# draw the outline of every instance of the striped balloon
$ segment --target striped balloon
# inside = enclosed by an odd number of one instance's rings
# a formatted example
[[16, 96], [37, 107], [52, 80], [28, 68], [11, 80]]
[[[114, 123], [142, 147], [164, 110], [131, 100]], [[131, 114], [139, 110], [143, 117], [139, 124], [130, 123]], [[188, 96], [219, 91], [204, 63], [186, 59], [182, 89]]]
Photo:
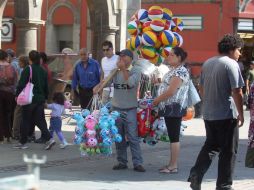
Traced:
[[160, 39], [158, 38], [157, 37], [157, 41], [154, 46], [157, 50], [158, 49], [161, 47], [162, 43]]
[[176, 46], [180, 47], [180, 45], [181, 47], [183, 43], [183, 39], [181, 35], [176, 32], [173, 32], [173, 33], [175, 37], [176, 41], [177, 42], [173, 43], [173, 47]]
[[132, 35], [137, 35], [138, 33], [138, 28], [139, 22], [135, 20], [131, 21], [128, 23], [127, 29], [129, 34]]
[[148, 22], [143, 23], [142, 27], [142, 31], [143, 33], [147, 31], [152, 31], [151, 26], [150, 28], [151, 21], [146, 21]]
[[166, 46], [162, 47], [160, 51], [160, 55], [165, 58], [167, 58], [169, 55], [172, 49], [172, 47], [170, 46]]
[[132, 40], [128, 39], [126, 41], [126, 49], [128, 49], [132, 51], [134, 50], [131, 45], [131, 41]]
[[148, 19], [148, 11], [145, 9], [140, 9], [137, 14], [137, 19], [141, 22], [143, 23], [147, 21]]
[[184, 26], [183, 21], [179, 18], [173, 18], [171, 21], [171, 30], [175, 32], [179, 32], [183, 30]]
[[138, 48], [141, 44], [141, 36], [137, 35], [138, 36], [131, 36], [130, 41], [130, 45], [132, 49], [134, 49]]
[[150, 26], [151, 27], [153, 31], [158, 32], [162, 31], [163, 30], [164, 30], [165, 25], [165, 21], [161, 19], [157, 19], [157, 18], [153, 20], [152, 19]]
[[166, 46], [167, 45], [172, 45], [172, 44], [174, 41], [175, 37], [173, 33], [174, 32], [172, 32], [169, 30], [165, 30], [163, 31], [162, 31], [159, 37], [162, 43], [162, 44]]
[[164, 30], [171, 30], [171, 21], [165, 20], [165, 25]]
[[151, 6], [148, 11], [148, 17], [152, 20], [156, 18], [162, 19], [163, 15], [163, 9], [159, 6]]
[[141, 54], [143, 57], [144, 58], [149, 60], [150, 59], [154, 58], [156, 54], [156, 49], [154, 47], [150, 46], [143, 46], [141, 49]]
[[157, 40], [157, 36], [155, 32], [151, 31], [147, 31], [143, 33], [142, 37], [142, 41], [144, 45], [149, 46], [154, 46], [156, 44]]
[[166, 8], [163, 8], [163, 19], [165, 19], [169, 21], [172, 19], [173, 15], [172, 11]]
[[156, 53], [155, 57], [151, 59], [149, 59], [150, 62], [156, 65], [160, 65], [163, 61], [163, 59], [160, 55]]

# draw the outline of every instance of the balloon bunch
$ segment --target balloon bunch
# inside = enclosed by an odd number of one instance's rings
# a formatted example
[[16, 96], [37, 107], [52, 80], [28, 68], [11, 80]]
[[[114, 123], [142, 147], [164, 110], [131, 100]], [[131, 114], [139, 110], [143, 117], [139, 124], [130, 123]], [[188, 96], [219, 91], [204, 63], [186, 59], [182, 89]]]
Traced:
[[163, 8], [159, 6], [151, 6], [148, 11], [145, 9], [140, 9], [131, 17], [130, 21], [127, 26], [128, 33], [132, 36], [126, 41], [126, 48], [133, 51], [137, 50], [137, 53], [142, 55], [146, 59], [155, 64], [160, 64], [169, 54], [172, 48], [176, 46], [180, 46], [183, 44], [183, 40], [182, 36], [178, 32], [183, 31], [183, 22], [180, 18], [174, 17], [172, 11], [166, 8]]
[[73, 119], [75, 119], [77, 123], [75, 130], [74, 143], [80, 145], [80, 150], [82, 156], [98, 154], [111, 155], [112, 153], [112, 144], [115, 142], [121, 142], [123, 137], [118, 133], [118, 129], [115, 125], [115, 120], [121, 115], [117, 112], [113, 112], [109, 113], [109, 111], [105, 106], [100, 110], [96, 110], [91, 113], [86, 109], [79, 113], [73, 113]]
[[108, 155], [112, 154], [112, 146], [113, 142], [121, 142], [122, 140], [122, 136], [118, 133], [118, 129], [115, 124], [115, 122], [120, 115], [118, 112], [114, 111], [110, 113], [109, 114], [109, 110], [105, 107], [103, 107], [100, 112], [99, 122], [100, 134], [102, 140], [101, 145], [101, 150], [103, 154]]

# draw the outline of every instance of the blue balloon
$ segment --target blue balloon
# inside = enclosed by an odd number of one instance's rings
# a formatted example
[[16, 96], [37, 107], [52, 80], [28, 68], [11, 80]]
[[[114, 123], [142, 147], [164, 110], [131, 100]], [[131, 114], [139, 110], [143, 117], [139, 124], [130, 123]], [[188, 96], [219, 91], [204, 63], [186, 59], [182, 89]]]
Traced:
[[107, 137], [108, 138], [104, 138], [103, 141], [103, 146], [111, 146], [112, 144], [112, 140], [111, 139]]
[[120, 116], [120, 113], [117, 111], [113, 111], [112, 110], [111, 115], [115, 120]]
[[81, 113], [83, 117], [84, 118], [88, 116], [89, 114], [90, 116], [90, 111], [87, 109], [83, 109]]
[[122, 136], [120, 134], [116, 134], [114, 137], [114, 141], [118, 143], [122, 142]]
[[109, 115], [109, 111], [105, 106], [101, 108], [100, 111], [100, 115], [102, 116]]
[[118, 128], [116, 126], [112, 126], [111, 129], [111, 131], [112, 135], [116, 135], [118, 132]]
[[115, 119], [111, 117], [109, 118], [108, 119], [108, 123], [111, 125], [109, 126], [114, 126], [115, 124]]
[[101, 129], [108, 128], [109, 126], [109, 124], [107, 120], [104, 120], [100, 122], [99, 125]]
[[105, 128], [103, 128], [100, 132], [100, 134], [103, 139], [107, 138], [110, 134], [110, 133], [109, 129]]

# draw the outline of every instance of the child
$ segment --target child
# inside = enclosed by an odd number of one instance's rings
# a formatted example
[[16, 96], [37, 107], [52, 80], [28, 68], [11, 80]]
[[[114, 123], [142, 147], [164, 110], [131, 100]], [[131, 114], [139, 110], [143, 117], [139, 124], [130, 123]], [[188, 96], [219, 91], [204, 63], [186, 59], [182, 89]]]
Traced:
[[46, 108], [50, 109], [52, 110], [51, 114], [49, 131], [53, 139], [53, 135], [55, 131], [57, 135], [60, 141], [61, 141], [60, 148], [64, 149], [68, 144], [64, 137], [61, 129], [62, 125], [61, 115], [65, 113], [65, 108], [64, 106], [65, 98], [62, 92], [55, 92], [53, 96], [53, 103], [51, 104], [46, 104]]

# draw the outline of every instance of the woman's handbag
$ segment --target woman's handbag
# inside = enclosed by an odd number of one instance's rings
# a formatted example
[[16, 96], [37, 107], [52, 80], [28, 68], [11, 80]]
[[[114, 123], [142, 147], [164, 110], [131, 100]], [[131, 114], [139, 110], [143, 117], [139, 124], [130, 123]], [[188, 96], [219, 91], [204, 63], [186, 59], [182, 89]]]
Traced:
[[32, 81], [32, 70], [31, 66], [29, 66], [30, 70], [30, 73], [29, 80], [25, 87], [19, 95], [18, 94], [17, 100], [17, 104], [23, 106], [23, 105], [27, 105], [32, 103], [33, 93], [33, 88], [34, 86], [31, 81]]
[[191, 107], [195, 105], [196, 104], [201, 101], [200, 97], [191, 79], [189, 82], [189, 87], [187, 101], [187, 107]]

